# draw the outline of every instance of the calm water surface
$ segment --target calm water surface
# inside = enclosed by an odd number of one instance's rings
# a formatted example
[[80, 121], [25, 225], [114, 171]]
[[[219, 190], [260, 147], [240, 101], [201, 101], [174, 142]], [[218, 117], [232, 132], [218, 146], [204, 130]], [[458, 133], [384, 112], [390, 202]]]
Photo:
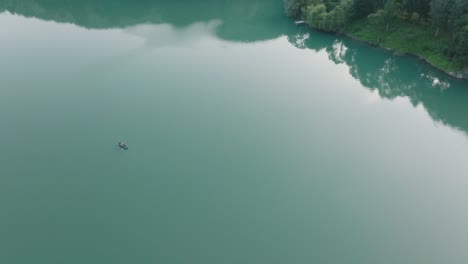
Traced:
[[[2, 145], [0, 152], [0, 262], [8, 264], [222, 263], [427, 264], [464, 264], [468, 255], [468, 83], [450, 78], [412, 58], [398, 56], [335, 36], [318, 33], [295, 25], [283, 16], [281, 1], [169, 1], [53, 1], [39, 0], [17, 1], [0, 0], [0, 114]], [[126, 152], [117, 149], [118, 140], [126, 140], [130, 149]]]

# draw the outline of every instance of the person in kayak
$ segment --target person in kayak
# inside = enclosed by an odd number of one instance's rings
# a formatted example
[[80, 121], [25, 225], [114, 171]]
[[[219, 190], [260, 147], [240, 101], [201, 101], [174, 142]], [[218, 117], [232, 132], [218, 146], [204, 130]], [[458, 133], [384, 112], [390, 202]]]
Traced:
[[120, 143], [119, 141], [119, 147], [122, 149], [127, 150], [128, 148], [125, 142], [121, 141]]

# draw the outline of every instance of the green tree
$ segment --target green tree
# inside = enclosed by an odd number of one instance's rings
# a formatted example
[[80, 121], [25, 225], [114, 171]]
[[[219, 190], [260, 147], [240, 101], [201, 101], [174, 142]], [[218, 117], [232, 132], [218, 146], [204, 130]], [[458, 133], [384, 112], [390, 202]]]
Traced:
[[343, 32], [345, 28], [346, 24], [350, 22], [351, 12], [353, 5], [353, 0], [344, 0], [340, 1], [339, 5], [335, 7], [334, 11], [336, 14], [336, 19], [338, 28], [338, 31]]
[[419, 17], [427, 18], [429, 14], [430, 10], [430, 4], [431, 0], [403, 0], [402, 3], [403, 8], [409, 12], [407, 13], [418, 13]]
[[321, 3], [323, 4], [311, 4], [307, 6], [306, 11], [307, 16], [307, 20], [311, 26], [320, 29], [324, 29], [325, 27], [325, 21], [327, 13], [325, 4]]
[[455, 55], [456, 59], [466, 66], [468, 65], [468, 14], [466, 14], [459, 18], [459, 19], [457, 23], [457, 27], [458, 29], [455, 35], [455, 39], [454, 43], [455, 49]]
[[[380, 9], [373, 13], [368, 16], [368, 21], [374, 26], [378, 28], [382, 26], [385, 22], [385, 17], [384, 10]], [[380, 43], [381, 39], [380, 32], [377, 37], [377, 42]]]
[[451, 5], [448, 8], [448, 12], [449, 12], [447, 21], [449, 29], [452, 33], [453, 38], [455, 38], [456, 32], [458, 30], [462, 27], [459, 22], [460, 22], [463, 15], [468, 13], [468, 0], [453, 0]]
[[374, 11], [375, 5], [375, 1], [373, 0], [354, 0], [354, 3], [352, 11], [353, 14], [352, 14], [354, 18], [358, 19], [366, 17]]
[[353, 0], [342, 0], [338, 1], [328, 0], [309, 0], [309, 3], [303, 12], [306, 16], [307, 20], [312, 27], [325, 31], [342, 32], [349, 21], [352, 5], [353, 7]]
[[304, 1], [300, 0], [284, 0], [284, 5], [285, 11], [288, 16], [293, 18], [297, 18], [301, 16], [301, 8], [304, 3]]
[[396, 17], [400, 11], [401, 7], [400, 3], [395, 0], [388, 0], [385, 5], [385, 6], [383, 14], [383, 18], [386, 25], [386, 32], [388, 32], [389, 28], [389, 24], [393, 21], [394, 21]]
[[[400, 3], [395, 0], [388, 0], [385, 5], [384, 9], [380, 9], [376, 11], [376, 12], [369, 15], [368, 18], [369, 22], [377, 27], [385, 27], [385, 31], [388, 32], [389, 30], [389, 24], [393, 21], [394, 21], [400, 11], [401, 6]], [[380, 41], [380, 37], [379, 35], [379, 39]]]
[[435, 31], [434, 36], [437, 38], [439, 34], [440, 28], [446, 28], [449, 15], [449, 7], [452, 3], [453, 5], [453, 0], [432, 0], [430, 4], [431, 9], [430, 14], [431, 18], [431, 22], [435, 29]]

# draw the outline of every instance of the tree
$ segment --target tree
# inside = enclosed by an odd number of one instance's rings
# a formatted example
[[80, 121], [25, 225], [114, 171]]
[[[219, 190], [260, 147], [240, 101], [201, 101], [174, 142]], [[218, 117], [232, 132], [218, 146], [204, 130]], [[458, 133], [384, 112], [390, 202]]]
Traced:
[[403, 0], [402, 3], [402, 7], [410, 13], [418, 13], [419, 17], [427, 18], [429, 14], [430, 8], [430, 4], [431, 0]]
[[[389, 24], [393, 21], [400, 11], [401, 6], [400, 3], [395, 0], [388, 0], [385, 5], [384, 9], [380, 9], [376, 12], [369, 15], [368, 18], [369, 22], [374, 25], [378, 27], [386, 25], [385, 26], [385, 31], [388, 32], [389, 30]], [[377, 41], [380, 41], [380, 37], [379, 35], [379, 40]]]
[[[368, 18], [369, 22], [374, 25], [378, 27], [379, 27], [385, 23], [385, 17], [384, 10], [380, 9], [373, 13], [368, 16]], [[379, 44], [381, 38], [379, 33], [377, 41]]]
[[299, 0], [284, 0], [284, 5], [286, 14], [290, 17], [295, 18], [296, 18], [300, 17], [301, 13], [301, 7], [303, 3], [303, 1]]
[[374, 11], [375, 5], [374, 7], [375, 1], [371, 0], [354, 0], [353, 11], [352, 9], [353, 17], [357, 19], [358, 19], [366, 17]]
[[388, 32], [389, 28], [389, 23], [394, 20], [394, 19], [398, 14], [401, 8], [401, 7], [400, 3], [395, 0], [388, 0], [385, 5], [385, 6], [383, 14], [383, 18], [386, 25], [386, 32]]
[[350, 20], [351, 14], [351, 10], [353, 6], [353, 0], [341, 0], [339, 4], [340, 5], [337, 5], [333, 11], [334, 11], [336, 15], [337, 27], [337, 31], [338, 31], [342, 32], [344, 29], [346, 25]]
[[467, 66], [468, 64], [468, 14], [466, 14], [459, 18], [457, 25], [458, 31], [456, 32], [455, 39], [454, 43], [456, 56], [458, 61], [459, 61], [463, 64], [461, 65]]
[[456, 32], [458, 30], [462, 27], [459, 22], [460, 22], [461, 18], [464, 14], [468, 13], [468, 1], [466, 0], [453, 0], [451, 5], [448, 8], [448, 21], [447, 21], [449, 29], [452, 33], [453, 39], [455, 38]]
[[433, 25], [435, 29], [435, 33], [434, 35], [437, 39], [440, 29], [441, 28], [445, 28], [447, 25], [447, 23], [449, 15], [449, 8], [450, 4], [453, 4], [453, 0], [432, 0], [430, 4], [431, 9], [430, 13], [432, 25]]
[[326, 6], [323, 4], [311, 4], [306, 8], [307, 20], [311, 26], [320, 29], [324, 29], [325, 23], [324, 24], [327, 13], [326, 10]]
[[353, 0], [341, 0], [337, 1], [331, 0], [308, 0], [309, 2], [308, 6], [303, 11], [310, 25], [315, 28], [326, 31], [338, 32], [342, 32], [344, 28], [349, 21], [352, 5], [353, 7]]

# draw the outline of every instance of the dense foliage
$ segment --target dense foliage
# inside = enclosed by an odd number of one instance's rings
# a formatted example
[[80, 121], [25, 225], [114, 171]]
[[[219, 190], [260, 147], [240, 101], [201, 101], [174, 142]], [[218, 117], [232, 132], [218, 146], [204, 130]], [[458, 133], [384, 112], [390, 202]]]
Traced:
[[[392, 48], [396, 48], [408, 46], [405, 50], [434, 60], [434, 64], [443, 68], [452, 68], [457, 64], [458, 68], [468, 65], [468, 0], [284, 0], [286, 13], [291, 17], [305, 20], [312, 28], [332, 32], [346, 32], [378, 45], [391, 45]], [[410, 48], [409, 42], [415, 46]]]

